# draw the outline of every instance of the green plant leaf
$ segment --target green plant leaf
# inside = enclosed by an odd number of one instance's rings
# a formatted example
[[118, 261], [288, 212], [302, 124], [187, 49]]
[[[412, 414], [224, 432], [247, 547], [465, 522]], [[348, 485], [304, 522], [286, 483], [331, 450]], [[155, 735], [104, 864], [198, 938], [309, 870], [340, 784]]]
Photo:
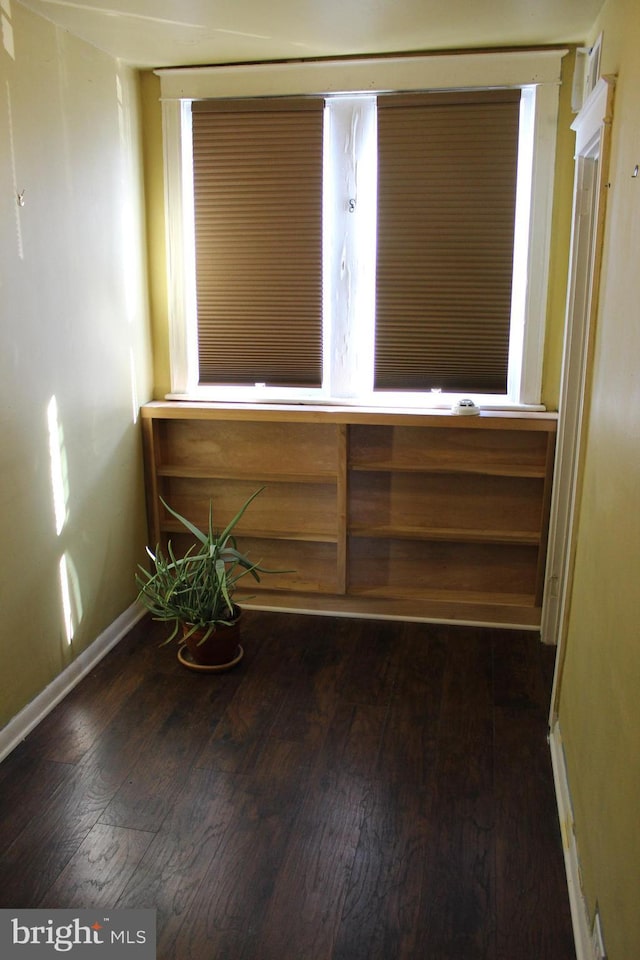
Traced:
[[206, 545], [208, 542], [208, 537], [186, 518], [184, 517], [168, 505], [161, 496], [160, 499], [165, 508], [189, 530], [199, 541]]
[[266, 487], [262, 486], [251, 495], [240, 509], [235, 516], [227, 525], [218, 538], [218, 542], [223, 545], [231, 532], [243, 515], [249, 506], [253, 501]]

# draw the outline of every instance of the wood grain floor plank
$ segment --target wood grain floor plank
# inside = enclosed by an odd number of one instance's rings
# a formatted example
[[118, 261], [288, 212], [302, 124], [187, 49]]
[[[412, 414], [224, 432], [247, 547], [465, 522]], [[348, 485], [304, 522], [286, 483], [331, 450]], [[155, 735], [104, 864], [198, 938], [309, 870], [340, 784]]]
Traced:
[[[260, 635], [261, 644], [255, 655], [255, 663], [243, 663], [241, 671], [232, 671], [234, 679], [242, 675], [242, 682], [231, 698], [209, 738], [202, 741], [197, 762], [198, 766], [229, 772], [245, 772], [255, 766], [265, 743], [270, 736], [281, 706], [290, 695], [296, 684], [306, 646], [300, 642], [300, 636], [282, 615], [277, 615], [272, 623], [268, 617], [264, 622], [270, 625], [268, 631], [261, 631], [260, 622], [253, 618], [248, 626], [253, 636]], [[310, 618], [297, 617], [305, 626]], [[252, 641], [250, 637], [247, 642], [251, 649]], [[225, 674], [221, 682], [228, 678]]]
[[[496, 918], [498, 941], [497, 958], [503, 960], [516, 956], [525, 960], [556, 955], [574, 958], [568, 896], [564, 886], [564, 869], [556, 853], [561, 847], [560, 829], [548, 769], [540, 760], [545, 740], [545, 728], [533, 718], [519, 720], [516, 735], [513, 717], [504, 707], [496, 709], [496, 873], [497, 893]], [[539, 743], [538, 749], [532, 749], [526, 742]]]
[[429, 835], [425, 845], [424, 868], [420, 883], [420, 910], [413, 942], [406, 957], [432, 956], [444, 960], [492, 960], [495, 956], [495, 856], [493, 766], [492, 650], [490, 639], [483, 632], [454, 630], [445, 647], [439, 675], [442, 686], [435, 757], [424, 778], [431, 800], [429, 810]]
[[389, 712], [388, 705], [383, 701], [377, 704], [355, 704], [342, 700], [337, 706], [323, 743], [318, 749], [316, 768], [321, 769], [368, 782], [378, 777], [388, 778], [387, 771], [380, 768], [380, 755]]
[[431, 828], [421, 894], [421, 907], [415, 956], [433, 956], [443, 960], [493, 960], [495, 956], [495, 834], [493, 792], [493, 763], [491, 743], [477, 738], [471, 750], [451, 741], [441, 746], [435, 771], [430, 822]]
[[447, 644], [446, 659], [443, 676], [443, 686], [438, 735], [440, 739], [470, 746], [479, 738], [485, 740], [490, 737], [493, 720], [493, 653], [491, 633], [478, 628], [457, 628]]
[[[0, 862], [0, 890], [10, 888], [14, 906], [38, 903], [112, 801], [141, 754], [153, 748], [153, 737], [160, 727], [172, 703], [161, 683], [142, 683], [126, 700], [114, 718], [88, 752], [42, 806], [40, 816], [32, 818], [6, 851]], [[9, 879], [13, 873], [17, 880], [9, 885]]]
[[[337, 700], [336, 691], [345, 669], [345, 661], [335, 643], [327, 642], [323, 630], [324, 618], [320, 618], [320, 624], [313, 629], [307, 627], [305, 634], [305, 646], [299, 658], [291, 658], [288, 675], [295, 674], [295, 687], [286, 687], [270, 735], [280, 739], [303, 743], [312, 751], [321, 745], [332, 722]], [[288, 659], [289, 651], [285, 649], [284, 654]]]
[[515, 631], [245, 611], [244, 657], [238, 668], [225, 675], [197, 674], [178, 664], [175, 645], [158, 647], [164, 628], [147, 622], [119, 644], [0, 767], [0, 905], [16, 907], [45, 903], [156, 908], [158, 919], [158, 960], [575, 960], [546, 729], [553, 656], [533, 634]]
[[[29, 749], [36, 755], [60, 762], [74, 763], [83, 758], [126, 702], [134, 694], [144, 679], [144, 674], [138, 669], [130, 670], [126, 669], [130, 656], [141, 657], [145, 649], [157, 646], [158, 625], [152, 623], [149, 618], [145, 618], [133, 628], [128, 637], [127, 647], [118, 646], [112, 650], [108, 661], [102, 660], [93, 669], [65, 698], [47, 717], [47, 722], [36, 727], [29, 739]], [[120, 663], [121, 670], [113, 670], [116, 662]]]
[[98, 823], [94, 826], [69, 862], [43, 897], [38, 906], [52, 908], [87, 908], [102, 907], [108, 910], [115, 904], [133, 872], [139, 863], [153, 838], [151, 833]]
[[18, 748], [0, 766], [0, 870], [5, 852], [33, 819], [39, 817], [51, 798], [67, 779], [72, 777], [75, 772], [74, 766], [40, 759]]
[[275, 678], [261, 677], [253, 675], [236, 693], [210, 736], [202, 745], [197, 760], [198, 766], [228, 772], [242, 773], [252, 769], [256, 764], [265, 742], [268, 738], [275, 718], [275, 710], [280, 704], [284, 695], [282, 687]]
[[[526, 960], [553, 955], [554, 949], [562, 956], [573, 957], [568, 896], [563, 889], [564, 869], [557, 855], [561, 840], [553, 789], [553, 780], [546, 749], [549, 679], [543, 659], [547, 654], [533, 638], [525, 636], [511, 646], [499, 637], [494, 638], [496, 687], [495, 728], [496, 874], [497, 895], [496, 914], [498, 960], [506, 960], [514, 956]], [[545, 916], [549, 921], [541, 923], [540, 918]]]
[[414, 956], [414, 941], [420, 925], [421, 892], [425, 867], [429, 860], [428, 842], [430, 835], [429, 814], [431, 799], [425, 789], [418, 787], [407, 790], [378, 778], [372, 783], [364, 799], [364, 810], [357, 848], [347, 885], [344, 904], [332, 954], [332, 960], [386, 960], [390, 957]]
[[8, 906], [23, 907], [36, 905], [66, 865], [97, 821], [109, 800], [92, 789], [84, 773], [74, 770], [73, 776], [59, 787], [43, 804], [38, 814], [33, 817], [0, 858], [0, 892]]
[[235, 785], [229, 799], [234, 812], [227, 816], [220, 832], [218, 845], [178, 930], [172, 924], [160, 932], [160, 943], [165, 960], [185, 960], [208, 956], [224, 958], [257, 957], [262, 949], [262, 938], [259, 934], [260, 920], [271, 901], [274, 886], [281, 875], [284, 854], [298, 814], [301, 792], [300, 772], [305, 769], [305, 752], [301, 745], [274, 741], [250, 777], [245, 775], [228, 775], [227, 783]]
[[[149, 831], [157, 830], [172, 806], [177, 795], [183, 787], [185, 779], [201, 750], [201, 745], [212, 733], [235, 693], [235, 685], [219, 684], [208, 694], [204, 687], [195, 691], [187, 686], [181, 696], [176, 695], [167, 701], [170, 711], [141, 748], [123, 783], [101, 816], [101, 822]], [[157, 743], [161, 743], [161, 750], [157, 749]]]
[[159, 956], [171, 955], [171, 946], [181, 928], [186, 914], [204, 879], [212, 861], [217, 858], [224, 836], [237, 815], [236, 776], [226, 777], [209, 770], [193, 769], [181, 794], [177, 797], [171, 812], [154, 838], [116, 903], [119, 907], [156, 909], [157, 913], [157, 937]]
[[[337, 928], [343, 908], [347, 882], [352, 868], [364, 812], [365, 785], [361, 780], [324, 773], [309, 789], [288, 841], [262, 921], [249, 948], [239, 955], [244, 960], [259, 956], [261, 960], [282, 960], [286, 958], [303, 957], [307, 960], [323, 960], [331, 956]], [[255, 943], [259, 944], [259, 954], [254, 954]]]
[[[364, 620], [360, 621], [340, 621], [339, 628], [344, 636], [338, 649], [342, 649], [345, 662], [342, 687], [340, 691], [342, 697], [350, 702], [361, 704], [374, 704], [386, 700], [391, 694], [403, 652], [397, 638], [402, 631], [402, 625], [389, 621]], [[332, 643], [340, 643], [340, 632]]]
[[399, 783], [409, 780], [418, 786], [427, 783], [435, 761], [442, 706], [444, 673], [447, 653], [447, 644], [438, 638], [437, 631], [424, 625], [404, 624], [401, 644], [403, 663], [398, 672], [389, 706], [388, 717], [381, 747], [379, 775]]

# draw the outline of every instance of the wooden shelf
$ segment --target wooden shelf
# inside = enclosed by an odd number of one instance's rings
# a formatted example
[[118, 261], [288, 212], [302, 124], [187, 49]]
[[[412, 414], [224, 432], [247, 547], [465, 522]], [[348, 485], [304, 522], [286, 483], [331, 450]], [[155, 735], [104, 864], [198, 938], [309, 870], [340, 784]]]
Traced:
[[484, 430], [460, 429], [447, 431], [429, 424], [418, 430], [411, 426], [354, 426], [350, 440], [349, 465], [351, 470], [452, 474], [459, 473], [513, 477], [545, 477], [547, 468], [547, 438], [545, 433], [516, 429], [505, 430], [501, 421], [501, 429], [493, 431], [486, 428], [489, 421], [483, 420]]
[[354, 472], [373, 472], [448, 475], [463, 474], [481, 476], [496, 476], [508, 478], [544, 478], [546, 474], [545, 466], [509, 465], [486, 464], [487, 465], [452, 462], [448, 464], [424, 463], [418, 465], [400, 464], [380, 461], [378, 462], [358, 462], [350, 464], [350, 469]]
[[194, 468], [186, 466], [175, 467], [175, 466], [162, 465], [158, 467], [156, 474], [160, 477], [210, 480], [245, 480], [256, 485], [275, 483], [300, 483], [304, 484], [325, 483], [336, 483], [337, 477], [335, 472], [331, 472], [307, 474], [294, 472], [284, 473], [232, 470], [225, 470], [218, 467]]
[[508, 544], [517, 544], [537, 546], [541, 534], [533, 532], [514, 530], [469, 529], [404, 527], [390, 526], [379, 526], [375, 527], [352, 525], [349, 529], [349, 535], [355, 537], [381, 539], [399, 539], [431, 541]]
[[534, 607], [536, 598], [531, 594], [512, 594], [492, 593], [481, 591], [454, 591], [450, 590], [414, 591], [407, 589], [400, 594], [391, 588], [382, 589], [376, 588], [375, 590], [355, 589], [352, 592], [354, 596], [363, 597], [374, 596], [381, 599], [396, 599], [404, 598], [412, 600], [453, 604], [455, 602], [459, 604], [472, 605], [486, 604], [490, 606]]
[[236, 531], [243, 550], [269, 568], [291, 571], [266, 577], [258, 584], [246, 584], [254, 606], [365, 616], [490, 623], [536, 629], [540, 621], [556, 425], [556, 416], [503, 412], [462, 419], [441, 411], [385, 411], [338, 407], [301, 407], [154, 402], [142, 408], [150, 544], [172, 542], [177, 549], [189, 542], [179, 523], [163, 508], [160, 498], [198, 525], [206, 525], [211, 501], [216, 527], [221, 528], [260, 485], [266, 488], [241, 519]]
[[[276, 530], [270, 529], [258, 529], [248, 526], [236, 527], [236, 531], [240, 531], [243, 539], [248, 538], [260, 540], [298, 541], [335, 544], [337, 540], [337, 534], [311, 530], [289, 530], [281, 528]], [[181, 524], [177, 521], [164, 521], [161, 526], [161, 532], [172, 535], [187, 536]], [[194, 523], [206, 530], [207, 519], [195, 518]]]

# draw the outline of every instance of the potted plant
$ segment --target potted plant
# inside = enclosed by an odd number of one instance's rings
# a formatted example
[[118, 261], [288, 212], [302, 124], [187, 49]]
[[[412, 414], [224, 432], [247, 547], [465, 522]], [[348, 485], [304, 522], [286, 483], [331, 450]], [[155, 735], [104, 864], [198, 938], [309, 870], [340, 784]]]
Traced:
[[212, 505], [210, 501], [208, 529], [204, 532], [172, 508], [160, 497], [164, 506], [197, 540], [180, 558], [175, 556], [171, 541], [167, 543], [166, 554], [158, 544], [155, 553], [146, 547], [153, 564], [150, 571], [141, 566], [136, 574], [136, 582], [139, 588], [138, 598], [148, 609], [154, 619], [172, 623], [174, 628], [164, 643], [168, 643], [178, 637], [183, 641], [178, 652], [178, 659], [188, 667], [200, 670], [224, 670], [233, 666], [242, 658], [243, 652], [240, 642], [240, 608], [232, 599], [239, 580], [248, 574], [259, 582], [261, 573], [270, 572], [238, 550], [232, 531], [251, 503], [263, 491], [262, 486], [248, 498], [233, 518], [219, 534], [213, 527]]

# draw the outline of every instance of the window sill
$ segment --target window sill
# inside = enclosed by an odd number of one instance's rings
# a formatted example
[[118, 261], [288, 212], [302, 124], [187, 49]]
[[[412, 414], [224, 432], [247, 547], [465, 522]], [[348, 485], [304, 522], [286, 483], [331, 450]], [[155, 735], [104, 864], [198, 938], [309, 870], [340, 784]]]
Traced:
[[270, 388], [258, 388], [254, 391], [224, 390], [201, 388], [191, 392], [165, 394], [165, 400], [169, 402], [212, 405], [216, 407], [245, 408], [273, 408], [286, 409], [305, 407], [332, 409], [345, 408], [365, 412], [394, 413], [417, 413], [454, 414], [456, 404], [463, 399], [471, 399], [481, 413], [499, 412], [521, 414], [544, 414], [548, 412], [543, 404], [528, 404], [512, 402], [503, 396], [468, 394], [426, 394], [390, 395], [361, 398], [338, 398], [319, 395], [306, 395], [300, 391], [290, 394]]

